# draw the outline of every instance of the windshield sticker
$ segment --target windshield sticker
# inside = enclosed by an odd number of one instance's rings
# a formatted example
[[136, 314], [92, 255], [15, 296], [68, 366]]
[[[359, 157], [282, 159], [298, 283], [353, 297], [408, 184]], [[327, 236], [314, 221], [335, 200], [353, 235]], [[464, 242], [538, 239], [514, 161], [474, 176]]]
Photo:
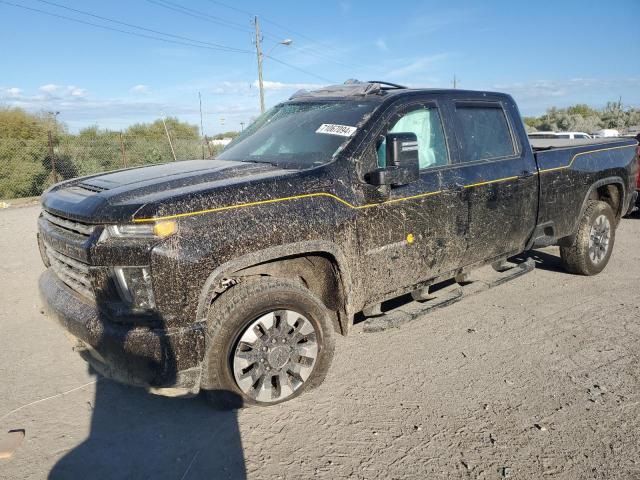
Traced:
[[357, 128], [352, 126], [341, 125], [335, 124], [322, 124], [316, 131], [316, 133], [335, 135], [346, 137], [350, 137], [356, 132]]

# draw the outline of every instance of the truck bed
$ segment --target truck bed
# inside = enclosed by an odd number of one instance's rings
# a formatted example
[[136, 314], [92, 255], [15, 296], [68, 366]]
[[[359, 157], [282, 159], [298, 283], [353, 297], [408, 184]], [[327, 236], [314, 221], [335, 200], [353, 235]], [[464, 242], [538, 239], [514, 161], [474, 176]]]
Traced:
[[596, 188], [599, 180], [606, 178], [619, 185], [622, 196], [615, 213], [620, 216], [626, 212], [631, 192], [635, 191], [634, 183], [636, 172], [634, 157], [637, 143], [635, 139], [616, 137], [604, 139], [531, 139], [530, 143], [535, 155], [540, 181], [540, 199], [538, 223], [553, 231], [552, 240], [570, 235], [575, 232], [585, 200], [590, 194], [591, 189]]
[[572, 147], [589, 146], [599, 146], [601, 145], [605, 147], [611, 144], [618, 143], [622, 141], [629, 140], [629, 138], [619, 137], [612, 137], [608, 138], [578, 139], [548, 138], [543, 138], [539, 139], [531, 138], [529, 140], [531, 146], [534, 151], [550, 150], [552, 149]]

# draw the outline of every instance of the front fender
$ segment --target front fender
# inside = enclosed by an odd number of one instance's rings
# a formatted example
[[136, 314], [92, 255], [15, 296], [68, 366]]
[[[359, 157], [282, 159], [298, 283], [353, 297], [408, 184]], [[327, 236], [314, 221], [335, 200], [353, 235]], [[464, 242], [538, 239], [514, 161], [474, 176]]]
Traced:
[[267, 262], [287, 257], [306, 254], [316, 254], [320, 253], [330, 255], [334, 260], [339, 272], [339, 279], [345, 297], [344, 314], [339, 316], [340, 327], [343, 332], [348, 332], [354, 314], [353, 307], [353, 297], [351, 273], [347, 260], [342, 250], [337, 244], [327, 241], [315, 241], [311, 240], [271, 247], [246, 254], [217, 266], [210, 274], [202, 286], [198, 300], [197, 313], [197, 321], [201, 322], [206, 320], [209, 309], [216, 296], [220, 293], [219, 289], [225, 277], [234, 272]]

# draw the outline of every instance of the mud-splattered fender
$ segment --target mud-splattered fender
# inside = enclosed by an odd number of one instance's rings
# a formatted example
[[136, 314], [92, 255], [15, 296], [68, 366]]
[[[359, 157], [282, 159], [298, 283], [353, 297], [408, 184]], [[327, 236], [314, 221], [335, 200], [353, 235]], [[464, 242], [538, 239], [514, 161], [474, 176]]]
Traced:
[[197, 312], [198, 323], [206, 320], [209, 309], [213, 303], [215, 298], [219, 293], [218, 289], [224, 279], [231, 273], [263, 263], [297, 255], [314, 254], [325, 254], [330, 256], [338, 269], [338, 278], [344, 297], [343, 312], [338, 312], [338, 319], [340, 323], [340, 329], [345, 335], [348, 331], [354, 315], [354, 307], [351, 277], [351, 271], [346, 258], [339, 246], [334, 243], [326, 241], [305, 241], [284, 245], [280, 245], [249, 253], [220, 265], [212, 271], [202, 287], [198, 301]]

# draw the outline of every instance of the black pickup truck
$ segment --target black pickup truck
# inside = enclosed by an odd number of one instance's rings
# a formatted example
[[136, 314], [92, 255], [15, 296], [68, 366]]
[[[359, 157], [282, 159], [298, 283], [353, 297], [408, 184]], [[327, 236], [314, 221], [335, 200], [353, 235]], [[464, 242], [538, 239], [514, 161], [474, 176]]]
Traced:
[[78, 343], [80, 351], [99, 373], [164, 394], [205, 392], [217, 406], [267, 405], [284, 401], [321, 382], [330, 364], [336, 333], [348, 334], [355, 315], [382, 302], [459, 276], [481, 266], [500, 263], [533, 247], [559, 245], [563, 263], [570, 272], [592, 276], [603, 269], [611, 256], [618, 220], [631, 209], [636, 197], [636, 140], [628, 139], [574, 141], [555, 146], [552, 140], [530, 145], [514, 100], [506, 94], [473, 91], [409, 89], [380, 81], [327, 87], [313, 92], [302, 91], [262, 115], [214, 160], [194, 160], [128, 169], [66, 181], [44, 193], [38, 231], [41, 254], [47, 269], [40, 279], [40, 293], [48, 311]]

